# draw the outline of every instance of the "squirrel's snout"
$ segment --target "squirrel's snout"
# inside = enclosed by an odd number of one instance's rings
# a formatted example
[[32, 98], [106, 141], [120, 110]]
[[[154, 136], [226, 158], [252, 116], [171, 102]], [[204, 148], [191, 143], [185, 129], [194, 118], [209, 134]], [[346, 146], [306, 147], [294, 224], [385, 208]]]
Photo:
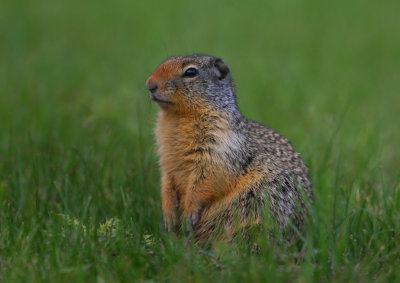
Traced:
[[158, 88], [158, 84], [154, 82], [149, 79], [148, 79], [146, 83], [146, 86], [148, 90], [152, 93], [154, 93]]
[[156, 84], [152, 84], [148, 86], [149, 91], [152, 93], [153, 93], [158, 89], [158, 85]]

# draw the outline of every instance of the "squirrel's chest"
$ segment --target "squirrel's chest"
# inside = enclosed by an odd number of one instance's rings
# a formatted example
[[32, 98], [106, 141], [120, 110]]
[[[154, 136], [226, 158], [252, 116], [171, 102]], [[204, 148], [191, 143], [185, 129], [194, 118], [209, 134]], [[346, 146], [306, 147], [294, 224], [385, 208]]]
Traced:
[[207, 156], [205, 149], [209, 149], [213, 146], [204, 137], [205, 135], [202, 130], [202, 126], [187, 122], [177, 121], [166, 121], [164, 120], [157, 123], [156, 131], [156, 135], [158, 146], [158, 151], [162, 163], [166, 162], [169, 163], [174, 164], [182, 169], [186, 168], [191, 162], [198, 163]]
[[176, 178], [186, 178], [190, 176], [194, 178], [198, 175], [209, 175], [220, 169], [224, 162], [223, 157], [223, 152], [221, 149], [221, 141], [224, 137], [224, 131], [226, 131], [223, 124], [217, 121], [214, 123], [209, 123], [208, 121], [184, 119], [168, 119], [164, 117], [159, 117], [156, 129], [156, 135], [158, 146], [158, 152], [160, 156], [160, 163], [163, 171], [169, 174], [175, 175]]

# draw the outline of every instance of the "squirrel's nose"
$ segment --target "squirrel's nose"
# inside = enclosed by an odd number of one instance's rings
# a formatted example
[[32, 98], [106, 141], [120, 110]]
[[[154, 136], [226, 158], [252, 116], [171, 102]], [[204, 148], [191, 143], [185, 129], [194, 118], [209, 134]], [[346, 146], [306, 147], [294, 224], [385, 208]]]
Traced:
[[146, 86], [148, 90], [152, 93], [154, 93], [158, 88], [158, 83], [152, 81], [151, 78], [149, 78], [146, 83]]

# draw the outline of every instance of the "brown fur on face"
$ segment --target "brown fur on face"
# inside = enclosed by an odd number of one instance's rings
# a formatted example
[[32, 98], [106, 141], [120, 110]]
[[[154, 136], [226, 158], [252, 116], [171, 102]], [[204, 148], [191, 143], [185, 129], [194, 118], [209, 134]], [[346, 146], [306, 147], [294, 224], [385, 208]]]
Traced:
[[156, 70], [148, 79], [146, 82], [148, 88], [152, 86], [157, 87], [157, 92], [151, 94], [151, 98], [155, 101], [162, 107], [171, 111], [180, 112], [189, 111], [197, 108], [186, 102], [187, 98], [184, 92], [184, 87], [182, 75], [187, 67], [193, 61], [185, 59], [184, 61], [173, 58], [161, 64]]

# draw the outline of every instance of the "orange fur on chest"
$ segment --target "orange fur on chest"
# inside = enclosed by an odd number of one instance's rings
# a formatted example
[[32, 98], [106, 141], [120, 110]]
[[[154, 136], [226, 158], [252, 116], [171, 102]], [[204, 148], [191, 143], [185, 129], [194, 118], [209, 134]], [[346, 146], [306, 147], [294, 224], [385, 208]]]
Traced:
[[225, 134], [229, 131], [228, 124], [221, 119], [218, 123], [218, 130], [208, 129], [212, 126], [206, 119], [202, 119], [197, 116], [191, 116], [186, 113], [184, 117], [167, 113], [161, 112], [157, 123], [156, 134], [159, 147], [160, 163], [163, 172], [173, 179], [177, 190], [184, 195], [190, 187], [194, 186], [202, 179], [201, 194], [207, 199], [215, 198], [221, 190], [221, 195], [226, 188], [229, 171], [222, 166], [224, 162], [218, 154], [216, 144], [206, 140], [206, 136], [218, 139], [223, 139]]

